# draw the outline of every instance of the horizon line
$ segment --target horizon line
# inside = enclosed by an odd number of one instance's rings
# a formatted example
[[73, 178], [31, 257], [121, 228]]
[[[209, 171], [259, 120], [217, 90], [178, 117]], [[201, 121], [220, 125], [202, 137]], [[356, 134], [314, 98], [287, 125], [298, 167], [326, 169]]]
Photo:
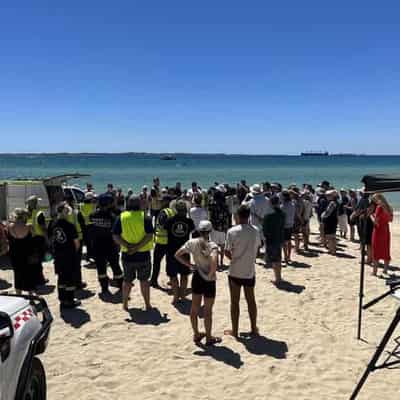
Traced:
[[[185, 152], [0, 152], [0, 156], [27, 156], [32, 155], [52, 156], [69, 155], [73, 156], [80, 155], [91, 155], [95, 156], [102, 155], [138, 155], [161, 156], [165, 155], [180, 156], [227, 156], [225, 157], [234, 156], [261, 157], [308, 157], [299, 153], [295, 154], [291, 153], [287, 154], [265, 154], [243, 153], [207, 153]], [[339, 152], [337, 153], [330, 153], [327, 155], [321, 154], [321, 157], [342, 156], [351, 156], [356, 157], [373, 156], [400, 156], [400, 154], [383, 154], [353, 153]], [[313, 157], [318, 157], [318, 155], [313, 155]]]

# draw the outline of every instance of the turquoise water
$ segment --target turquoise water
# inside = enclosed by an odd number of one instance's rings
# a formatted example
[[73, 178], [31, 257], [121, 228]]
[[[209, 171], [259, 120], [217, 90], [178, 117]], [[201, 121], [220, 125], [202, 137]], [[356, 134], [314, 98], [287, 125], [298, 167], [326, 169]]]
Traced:
[[[360, 179], [364, 174], [385, 173], [400, 173], [400, 156], [340, 156], [318, 157], [282, 156], [235, 156], [213, 155], [178, 155], [176, 161], [161, 161], [158, 156], [148, 155], [90, 155], [0, 155], [0, 179], [19, 177], [42, 177], [74, 172], [86, 173], [92, 175], [88, 180], [93, 183], [97, 192], [101, 192], [109, 182], [126, 189], [131, 188], [138, 190], [145, 184], [150, 185], [154, 176], [159, 176], [163, 185], [173, 185], [178, 181], [188, 188], [193, 180], [207, 188], [216, 181], [222, 183], [235, 183], [244, 178], [250, 183], [266, 181], [278, 181], [285, 185], [292, 183], [310, 183], [314, 185], [325, 179], [333, 183], [336, 187], [357, 188], [361, 187]], [[396, 207], [400, 207], [400, 195], [396, 194], [389, 196]], [[84, 186], [86, 179], [78, 183]]]

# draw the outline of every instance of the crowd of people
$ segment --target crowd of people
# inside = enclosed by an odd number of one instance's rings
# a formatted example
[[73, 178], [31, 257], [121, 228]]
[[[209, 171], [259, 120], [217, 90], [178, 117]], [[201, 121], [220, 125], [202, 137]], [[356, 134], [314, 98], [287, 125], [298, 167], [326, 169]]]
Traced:
[[[205, 338], [207, 344], [217, 343], [222, 339], [212, 335], [212, 310], [216, 295], [216, 272], [225, 267], [224, 260], [229, 259], [228, 269], [232, 328], [224, 332], [237, 338], [239, 330], [239, 305], [242, 286], [247, 301], [252, 333], [257, 335], [257, 307], [254, 293], [256, 257], [264, 257], [266, 266], [274, 270], [273, 283], [279, 287], [284, 281], [282, 277], [282, 264], [291, 265], [294, 253], [308, 252], [310, 244], [310, 220], [315, 215], [318, 220], [320, 243], [332, 257], [337, 254], [337, 234], [344, 240], [356, 241], [356, 231], [359, 239], [367, 245], [367, 263], [372, 265], [372, 274], [377, 275], [379, 261], [384, 263], [383, 274], [387, 274], [390, 261], [390, 223], [393, 218], [393, 209], [382, 194], [369, 195], [363, 191], [336, 189], [325, 180], [315, 188], [308, 183], [299, 187], [293, 184], [284, 189], [280, 183], [265, 183], [248, 186], [244, 180], [234, 186], [216, 183], [206, 191], [194, 181], [188, 191], [179, 182], [173, 187], [162, 187], [157, 176], [151, 188], [144, 186], [139, 194], [130, 189], [126, 194], [109, 184], [105, 193], [97, 195], [92, 184], [87, 184], [83, 203], [77, 204], [72, 196], [67, 196], [56, 208], [52, 218], [47, 218], [40, 208], [40, 199], [34, 195], [26, 199], [26, 209], [16, 209], [12, 218], [7, 224], [0, 224], [0, 255], [9, 254], [14, 273], [14, 285], [17, 293], [27, 292], [32, 294], [48, 282], [43, 273], [43, 261], [54, 259], [58, 296], [61, 307], [74, 308], [81, 304], [76, 298], [76, 291], [85, 287], [81, 269], [84, 246], [86, 259], [96, 265], [101, 296], [111, 296], [110, 285], [116, 286], [121, 291], [123, 308], [128, 312], [130, 295], [136, 279], [139, 283], [146, 310], [151, 310], [151, 288], [171, 291], [174, 306], [184, 300], [188, 294], [188, 283], [191, 274], [192, 307], [190, 316], [194, 341], [198, 343]], [[169, 287], [163, 288], [158, 280], [164, 257]], [[205, 333], [198, 328], [198, 317], [203, 303]], [[112, 280], [108, 275], [108, 266], [112, 271]]]

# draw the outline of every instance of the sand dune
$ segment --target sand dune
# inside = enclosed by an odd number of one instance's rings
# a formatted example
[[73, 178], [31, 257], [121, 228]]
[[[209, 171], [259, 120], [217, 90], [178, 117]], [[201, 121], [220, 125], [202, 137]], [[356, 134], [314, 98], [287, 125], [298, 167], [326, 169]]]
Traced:
[[[391, 297], [364, 314], [364, 337], [367, 342], [360, 342], [355, 339], [358, 295], [359, 267], [357, 244], [342, 241], [343, 257], [334, 258], [315, 246], [309, 256], [295, 256], [297, 264], [283, 269], [283, 276], [289, 282], [284, 290], [279, 290], [271, 284], [272, 271], [258, 265], [256, 294], [259, 308], [259, 325], [262, 337], [237, 341], [225, 337], [221, 345], [210, 348], [200, 348], [193, 344], [188, 314], [190, 306], [189, 301], [177, 310], [170, 303], [170, 297], [164, 292], [152, 290], [153, 311], [145, 314], [137, 285], [133, 291], [130, 314], [123, 312], [120, 304], [102, 301], [97, 294], [98, 288], [95, 269], [83, 269], [88, 288], [84, 293], [83, 306], [78, 310], [66, 312], [61, 318], [55, 292], [46, 296], [55, 317], [49, 348], [43, 359], [47, 371], [49, 400], [86, 399], [233, 399], [347, 399], [399, 304]], [[400, 394], [398, 369], [378, 371], [371, 375], [361, 394], [360, 399], [398, 398]], [[214, 320], [215, 333], [221, 335], [229, 325], [229, 301], [226, 272], [219, 272]], [[367, 299], [385, 291], [384, 281], [370, 276], [368, 267], [366, 281]], [[394, 266], [400, 258], [400, 249], [397, 245], [400, 230], [394, 227]], [[246, 305], [242, 303], [241, 331], [246, 333], [249, 329]], [[51, 265], [46, 265], [46, 272], [54, 286], [55, 280]], [[1, 270], [1, 277], [12, 282], [12, 272]]]

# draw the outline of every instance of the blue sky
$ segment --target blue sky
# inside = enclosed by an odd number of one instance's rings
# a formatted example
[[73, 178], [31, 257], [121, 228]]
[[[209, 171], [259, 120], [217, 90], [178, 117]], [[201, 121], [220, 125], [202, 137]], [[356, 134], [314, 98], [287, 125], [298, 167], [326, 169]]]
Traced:
[[106, 1], [93, 0], [60, 2], [38, 0], [33, 2], [13, 2], [0, 5], [0, 152], [109, 151], [265, 153], [270, 154], [296, 154], [303, 150], [324, 149], [334, 152], [400, 154], [400, 3], [396, 1], [258, 1]]

